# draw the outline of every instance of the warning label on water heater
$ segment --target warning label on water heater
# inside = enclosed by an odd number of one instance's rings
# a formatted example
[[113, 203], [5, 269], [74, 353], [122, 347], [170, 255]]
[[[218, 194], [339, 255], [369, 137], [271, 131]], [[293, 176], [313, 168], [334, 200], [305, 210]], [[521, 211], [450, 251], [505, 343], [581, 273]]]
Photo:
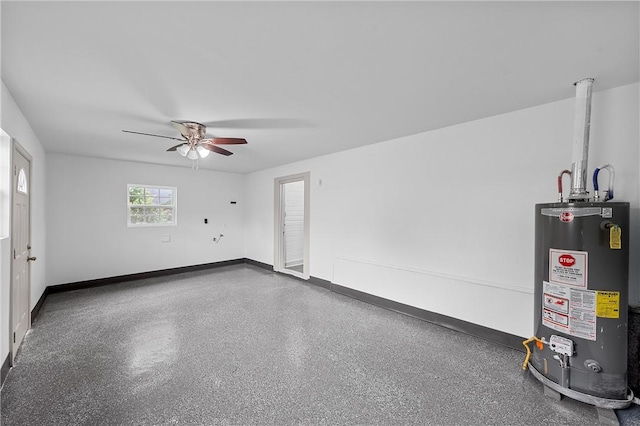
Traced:
[[563, 284], [557, 284], [543, 281], [543, 290], [542, 319], [543, 325], [560, 332], [573, 336], [589, 340], [596, 340], [596, 291], [580, 289]]
[[587, 276], [588, 254], [587, 252], [552, 249], [549, 250], [549, 282], [580, 287], [587, 287]]
[[620, 318], [620, 292], [606, 291], [597, 291], [597, 308], [596, 313], [598, 317], [607, 318]]

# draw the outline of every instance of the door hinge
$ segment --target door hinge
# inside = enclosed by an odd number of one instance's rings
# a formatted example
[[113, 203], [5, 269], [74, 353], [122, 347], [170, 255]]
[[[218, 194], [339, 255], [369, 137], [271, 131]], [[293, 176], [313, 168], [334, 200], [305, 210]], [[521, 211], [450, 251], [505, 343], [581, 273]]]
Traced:
[[13, 342], [15, 345], [16, 341], [16, 334], [14, 331], [13, 336]]
[[15, 261], [16, 257], [16, 251], [14, 248], [13, 253], [13, 258]]

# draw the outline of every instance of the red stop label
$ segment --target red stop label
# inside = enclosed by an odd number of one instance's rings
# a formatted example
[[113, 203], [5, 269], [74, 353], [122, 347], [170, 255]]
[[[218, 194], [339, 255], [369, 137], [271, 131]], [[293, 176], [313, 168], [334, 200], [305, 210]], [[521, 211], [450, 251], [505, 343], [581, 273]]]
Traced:
[[564, 266], [567, 267], [573, 266], [575, 264], [576, 260], [572, 255], [566, 254], [561, 254], [559, 258], [559, 263]]

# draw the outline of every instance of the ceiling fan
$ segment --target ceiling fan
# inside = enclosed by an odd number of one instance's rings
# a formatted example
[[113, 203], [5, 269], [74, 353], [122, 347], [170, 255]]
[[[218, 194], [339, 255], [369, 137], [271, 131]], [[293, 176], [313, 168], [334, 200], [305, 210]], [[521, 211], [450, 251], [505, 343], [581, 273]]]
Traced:
[[245, 138], [220, 138], [216, 137], [210, 138], [206, 138], [206, 126], [197, 122], [189, 121], [171, 121], [171, 124], [180, 132], [181, 138], [124, 130], [122, 132], [163, 138], [181, 141], [180, 144], [171, 147], [166, 151], [176, 151], [181, 155], [195, 161], [200, 158], [205, 158], [212, 152], [227, 156], [234, 154], [233, 153], [217, 145], [221, 145], [248, 144]]

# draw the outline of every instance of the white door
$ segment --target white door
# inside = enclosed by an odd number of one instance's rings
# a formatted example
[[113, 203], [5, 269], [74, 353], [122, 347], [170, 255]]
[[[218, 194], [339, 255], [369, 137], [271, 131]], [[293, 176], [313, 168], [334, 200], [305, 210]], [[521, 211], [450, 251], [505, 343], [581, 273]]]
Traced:
[[309, 279], [309, 172], [298, 175], [287, 176], [275, 179], [275, 201], [274, 270], [295, 275], [302, 278]]
[[11, 327], [12, 331], [11, 342], [11, 360], [12, 366], [18, 350], [30, 325], [29, 295], [30, 289], [30, 273], [29, 262], [36, 259], [30, 256], [30, 162], [27, 155], [14, 144], [13, 155], [13, 177], [12, 181], [13, 187], [12, 236], [13, 253], [11, 291]]
[[300, 273], [304, 273], [304, 180], [292, 182], [282, 184], [283, 194], [283, 256], [284, 268], [290, 270]]

